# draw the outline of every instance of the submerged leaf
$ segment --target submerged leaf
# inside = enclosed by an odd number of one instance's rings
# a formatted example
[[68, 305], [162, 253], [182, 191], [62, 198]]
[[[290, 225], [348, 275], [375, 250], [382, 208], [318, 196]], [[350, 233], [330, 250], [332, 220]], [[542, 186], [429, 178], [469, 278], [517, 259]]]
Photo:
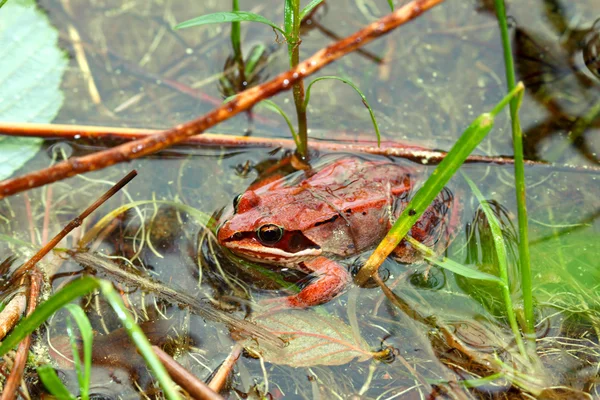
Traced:
[[[26, 5], [12, 1], [5, 4], [0, 11], [0, 40], [2, 44], [0, 60], [0, 121], [21, 122], [50, 122], [59, 110], [63, 100], [63, 95], [59, 88], [62, 76], [67, 64], [67, 60], [64, 54], [57, 46], [58, 32], [53, 28], [44, 14], [33, 5]], [[36, 154], [42, 143], [42, 139], [32, 138], [0, 137], [0, 180], [8, 178]]]
[[246, 349], [263, 357], [266, 361], [276, 364], [297, 367], [307, 367], [317, 365], [341, 365], [354, 361], [365, 361], [372, 358], [372, 354], [366, 341], [361, 337], [355, 337], [352, 328], [339, 318], [329, 315], [321, 315], [309, 310], [290, 310], [257, 317], [253, 322], [279, 336], [286, 341], [286, 346], [282, 348], [273, 348], [259, 340], [249, 339], [245, 345]]

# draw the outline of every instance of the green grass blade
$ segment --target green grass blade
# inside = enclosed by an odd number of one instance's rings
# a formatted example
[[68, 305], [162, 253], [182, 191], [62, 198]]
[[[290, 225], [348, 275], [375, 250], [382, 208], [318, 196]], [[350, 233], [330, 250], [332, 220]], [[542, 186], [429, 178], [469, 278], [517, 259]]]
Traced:
[[40, 304], [30, 316], [24, 319], [16, 326], [8, 337], [6, 337], [0, 346], [0, 357], [4, 355], [28, 335], [36, 329], [58, 310], [75, 299], [84, 295], [99, 287], [98, 286], [98, 281], [90, 277], [86, 277], [75, 280], [67, 285], [61, 290], [53, 295], [46, 301]]
[[505, 311], [518, 348], [523, 357], [527, 358], [527, 353], [519, 329], [516, 317], [514, 312], [514, 308], [510, 291], [508, 257], [501, 226], [498, 220], [480, 191], [471, 179], [463, 172], [463, 176], [471, 188], [477, 198], [488, 221], [491, 231], [498, 262], [498, 270], [503, 284], [501, 285], [505, 304]]
[[296, 146], [299, 146], [299, 138], [296, 132], [290, 119], [284, 111], [277, 104], [270, 100], [264, 100], [258, 104], [263, 105], [270, 110], [278, 113], [283, 117], [287, 124]]
[[394, 7], [393, 0], [388, 0], [388, 3], [390, 7], [391, 11], [394, 11]]
[[50, 365], [46, 364], [41, 366], [37, 368], [37, 372], [40, 379], [47, 390], [55, 397], [60, 400], [74, 400], [77, 398], [71, 394], [60, 379], [57, 374], [55, 370]]
[[[386, 236], [358, 273], [356, 280], [359, 284], [363, 284], [370, 277], [375, 274], [380, 265], [406, 235], [439, 193], [464, 162], [468, 156], [491, 130], [494, 122], [494, 115], [490, 113], [485, 113], [476, 118], [473, 122], [463, 133], [449, 152], [409, 203]], [[504, 104], [524, 89], [521, 83], [499, 103]]]
[[93, 332], [92, 327], [83, 309], [77, 304], [69, 303], [64, 308], [68, 310], [78, 326], [82, 338], [84, 359], [83, 362], [83, 371], [82, 368], [77, 344], [75, 341], [75, 336], [71, 326], [70, 319], [67, 319], [67, 329], [73, 352], [73, 356], [80, 386], [80, 396], [82, 400], [88, 400], [91, 375]]
[[[512, 125], [512, 131], [516, 195], [517, 200], [519, 235], [519, 254], [525, 318], [526, 322], [526, 331], [531, 342], [535, 342], [534, 334], [535, 330], [535, 323], [533, 306], [532, 279], [530, 260], [527, 209], [526, 204], [526, 192], [524, 170], [524, 162], [522, 132], [518, 112], [522, 96], [510, 100], [510, 113]], [[503, 47], [507, 85], [508, 91], [512, 91], [516, 85], [514, 64], [508, 29], [504, 0], [495, 0], [496, 13], [500, 28]]]
[[300, 11], [299, 19], [301, 20], [308, 14], [317, 6], [324, 1], [322, 0], [312, 0], [311, 2]]
[[440, 257], [431, 249], [409, 236], [408, 235], [405, 239], [415, 248], [425, 255], [424, 257], [427, 261], [456, 274], [472, 279], [481, 280], [498, 283], [498, 284], [503, 285], [503, 281], [498, 277], [466, 266], [446, 257]]
[[256, 22], [268, 25], [281, 33], [284, 37], [288, 38], [287, 34], [274, 22], [258, 14], [247, 12], [238, 11], [236, 12], [221, 12], [209, 14], [194, 18], [175, 25], [174, 29], [181, 29], [198, 26], [210, 24], [237, 22]]
[[152, 349], [151, 345], [140, 327], [135, 322], [116, 291], [110, 282], [106, 281], [98, 281], [101, 291], [115, 312], [133, 342], [160, 384], [167, 399], [180, 399], [178, 392], [168, 373]]
[[381, 139], [380, 131], [374, 113], [367, 100], [366, 97], [358, 87], [354, 83], [347, 79], [335, 76], [322, 76], [312, 81], [308, 86], [306, 90], [304, 107], [307, 108], [310, 98], [310, 92], [313, 85], [317, 82], [322, 80], [331, 79], [340, 81], [350, 86], [358, 93], [361, 98], [363, 103], [367, 109], [370, 115], [375, 131], [377, 138], [378, 145], [380, 145]]

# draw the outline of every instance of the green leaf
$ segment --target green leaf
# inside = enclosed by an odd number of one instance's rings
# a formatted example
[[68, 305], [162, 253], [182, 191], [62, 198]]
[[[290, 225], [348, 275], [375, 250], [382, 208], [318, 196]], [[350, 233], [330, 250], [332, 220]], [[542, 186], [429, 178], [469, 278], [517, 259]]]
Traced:
[[180, 29], [210, 24], [237, 22], [256, 22], [268, 25], [279, 32], [287, 38], [286, 33], [274, 22], [260, 15], [254, 13], [238, 11], [239, 12], [221, 12], [209, 14], [194, 18], [175, 25], [174, 29]]
[[354, 83], [347, 79], [335, 76], [322, 76], [312, 81], [308, 86], [306, 90], [304, 107], [306, 108], [309, 102], [310, 98], [310, 91], [313, 85], [317, 82], [321, 80], [331, 79], [340, 81], [347, 84], [353, 88], [360, 96], [364, 105], [368, 109], [375, 131], [377, 137], [378, 145], [380, 145], [381, 139], [380, 132], [374, 113], [367, 100], [365, 96], [362, 92]]
[[309, 4], [302, 9], [299, 16], [300, 22], [308, 14], [317, 6], [324, 1], [322, 0], [312, 0]]
[[37, 372], [39, 377], [47, 390], [55, 397], [60, 400], [73, 400], [77, 398], [71, 394], [57, 375], [55, 369], [47, 364], [41, 366], [37, 368]]
[[[68, 60], [58, 46], [58, 32], [51, 25], [45, 14], [33, 5], [24, 5], [19, 2], [12, 1], [5, 4], [0, 11], [0, 52], [0, 121], [15, 122], [51, 122], [61, 107], [63, 100], [63, 95], [59, 88]], [[0, 137], [0, 180], [8, 178], [37, 153], [43, 141], [42, 139], [34, 138]]]
[[269, 330], [286, 341], [286, 346], [282, 348], [275, 348], [255, 338], [249, 339], [245, 344], [245, 348], [262, 356], [264, 360], [276, 364], [297, 367], [308, 367], [318, 365], [342, 365], [354, 361], [367, 361], [373, 356], [366, 341], [361, 337], [355, 337], [352, 328], [342, 320], [334, 316], [318, 314], [311, 310], [290, 310], [280, 312], [263, 314], [254, 319], [253, 322]]
[[72, 327], [69, 319], [67, 319], [67, 329], [73, 352], [73, 357], [80, 387], [80, 395], [82, 400], [89, 400], [89, 393], [91, 374], [92, 355], [93, 333], [92, 327], [84, 311], [78, 304], [66, 304], [64, 308], [68, 310], [77, 324], [80, 332], [83, 344], [84, 362], [82, 367], [78, 347]]
[[388, 3], [390, 7], [391, 11], [394, 11], [394, 7], [393, 0], [388, 0]]
[[6, 0], [0, 0], [0, 8], [2, 8], [2, 6], [8, 1]]

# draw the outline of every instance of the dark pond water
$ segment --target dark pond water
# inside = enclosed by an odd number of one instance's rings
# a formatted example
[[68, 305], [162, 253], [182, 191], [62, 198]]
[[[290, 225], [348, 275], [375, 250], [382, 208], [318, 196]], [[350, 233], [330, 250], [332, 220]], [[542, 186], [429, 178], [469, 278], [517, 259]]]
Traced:
[[[343, 295], [320, 307], [259, 318], [255, 301], [280, 297], [285, 287], [307, 283], [306, 275], [285, 268], [272, 271], [256, 265], [237, 265], [221, 251], [213, 236], [185, 206], [215, 216], [264, 171], [286, 155], [285, 149], [178, 147], [153, 156], [48, 186], [2, 202], [3, 234], [37, 246], [43, 237], [44, 217], [52, 235], [133, 167], [140, 175], [86, 221], [79, 237], [123, 204], [138, 202], [137, 207], [108, 217], [109, 223], [90, 244], [95, 261], [108, 259], [132, 273], [198, 298], [237, 318], [253, 318], [268, 329], [322, 338], [296, 345], [291, 341], [284, 353], [275, 353], [259, 342], [248, 345], [221, 394], [226, 398], [370, 399], [425, 398], [585, 398], [583, 392], [599, 397], [600, 273], [599, 175], [585, 167], [597, 167], [600, 147], [600, 81], [597, 58], [600, 45], [600, 3], [592, 0], [569, 2], [530, 0], [507, 2], [517, 75], [527, 88], [521, 111], [526, 157], [571, 167], [534, 166], [526, 169], [533, 289], [536, 311], [537, 360], [528, 362], [519, 352], [509, 325], [505, 299], [497, 284], [463, 277], [424, 261], [409, 265], [386, 259], [381, 275], [393, 293], [392, 302], [377, 285], [350, 286]], [[173, 31], [174, 24], [207, 13], [229, 10], [227, 1], [73, 1], [40, 1], [61, 34], [61, 46], [72, 56], [62, 86], [66, 98], [56, 123], [163, 129], [202, 115], [224, 99], [220, 78], [231, 51], [228, 24]], [[506, 93], [501, 40], [491, 1], [447, 1], [422, 17], [320, 71], [316, 76], [337, 75], [354, 81], [372, 105], [384, 138], [447, 151], [475, 117], [491, 109]], [[475, 182], [499, 219], [510, 268], [510, 295], [517, 318], [522, 323], [523, 309], [518, 263], [516, 204], [512, 166], [481, 163], [464, 166], [448, 185], [462, 208], [456, 237], [444, 255], [461, 264], [498, 276], [497, 260], [488, 221], [463, 175]], [[152, 341], [159, 344], [198, 377], [206, 382], [230, 353], [239, 335], [160, 296], [142, 291], [139, 282], [96, 269], [97, 276], [114, 280]], [[95, 297], [82, 300], [97, 335], [92, 392], [115, 398], [161, 397], [105, 300]], [[338, 81], [323, 81], [315, 85], [308, 110], [309, 136], [326, 140], [375, 140], [371, 120], [358, 94]], [[301, 59], [333, 42], [332, 35], [346, 36], [390, 11], [384, 0], [326, 1], [302, 36]], [[76, 374], [64, 357], [71, 358], [62, 312], [37, 336], [39, 359], [57, 363], [71, 390], [77, 394]], [[267, 25], [243, 23], [243, 51], [264, 44], [268, 56], [257, 80], [261, 82], [287, 69], [286, 47]], [[215, 127], [211, 132], [268, 137], [289, 137], [286, 123], [279, 115], [257, 106], [252, 119], [244, 113]], [[83, 155], [106, 146], [105, 141], [52, 141], [25, 170], [42, 168], [64, 154]], [[512, 155], [510, 120], [506, 111], [475, 153], [483, 155]], [[240, 7], [282, 23], [283, 1], [242, 1]], [[84, 263], [66, 259], [51, 284], [56, 290], [79, 275]], [[88, 77], [75, 57], [73, 28], [78, 32], [99, 97], [91, 100]], [[272, 99], [290, 115], [294, 115], [292, 95], [287, 91]], [[13, 240], [2, 243], [4, 252], [26, 258], [25, 248]], [[435, 168], [394, 160], [415, 170], [420, 184]], [[396, 356], [376, 361], [367, 352], [393, 348]], [[341, 260], [350, 271], [367, 259], [367, 255]], [[31, 379], [33, 394], [43, 389]]]

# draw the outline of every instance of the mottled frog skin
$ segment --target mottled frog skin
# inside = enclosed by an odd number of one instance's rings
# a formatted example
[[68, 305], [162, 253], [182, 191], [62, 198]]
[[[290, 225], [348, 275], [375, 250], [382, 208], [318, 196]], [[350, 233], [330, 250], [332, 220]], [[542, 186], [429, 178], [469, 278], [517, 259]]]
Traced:
[[[316, 277], [297, 294], [282, 299], [285, 305], [292, 307], [308, 307], [329, 301], [341, 292], [351, 279], [349, 272], [338, 260], [357, 254], [378, 244], [406, 206], [417, 185], [423, 182], [422, 172], [417, 171], [414, 166], [397, 164], [390, 161], [370, 160], [355, 156], [333, 157], [323, 158], [321, 165], [313, 169], [311, 174], [301, 171], [263, 185], [255, 185], [236, 198], [232, 209], [223, 216], [217, 237], [220, 244], [239, 256], [257, 262], [290, 267], [312, 274]], [[418, 241], [439, 251], [446, 248], [453, 235], [461, 209], [460, 204], [446, 187], [411, 230], [409, 234]], [[410, 263], [419, 259], [419, 255], [406, 241], [402, 241], [394, 250], [394, 257], [401, 262]]]

